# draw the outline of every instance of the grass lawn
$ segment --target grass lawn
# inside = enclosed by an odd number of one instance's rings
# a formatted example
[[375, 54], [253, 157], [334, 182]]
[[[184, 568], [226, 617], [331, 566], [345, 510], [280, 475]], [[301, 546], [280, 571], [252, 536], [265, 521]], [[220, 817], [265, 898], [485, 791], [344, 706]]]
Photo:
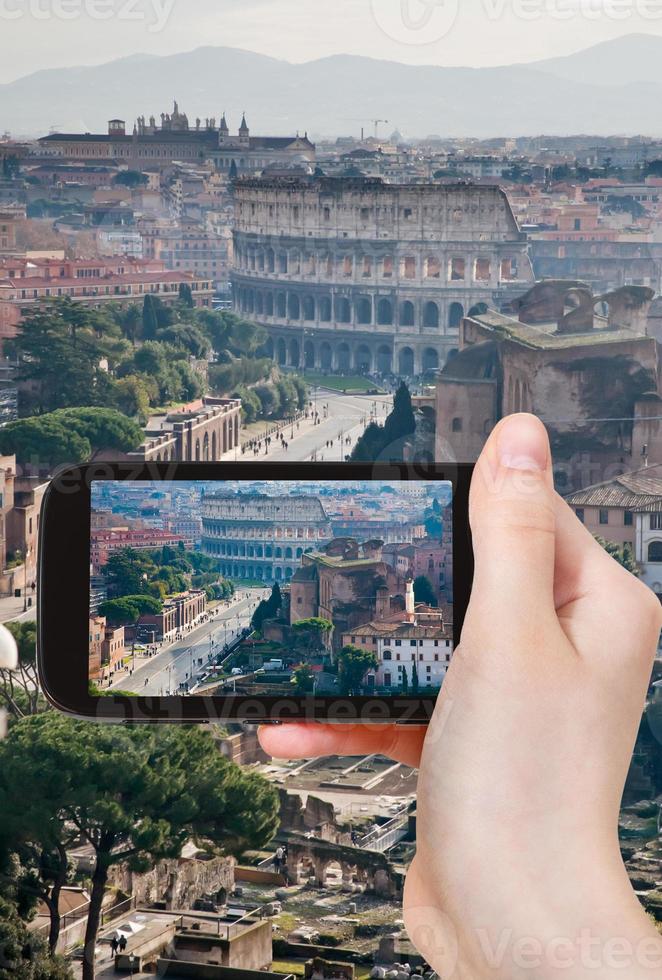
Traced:
[[382, 390], [377, 387], [374, 382], [361, 376], [332, 376], [311, 372], [306, 372], [304, 378], [307, 383], [314, 386], [321, 386], [338, 391], [344, 391], [356, 393], [362, 393], [370, 391], [382, 394]]

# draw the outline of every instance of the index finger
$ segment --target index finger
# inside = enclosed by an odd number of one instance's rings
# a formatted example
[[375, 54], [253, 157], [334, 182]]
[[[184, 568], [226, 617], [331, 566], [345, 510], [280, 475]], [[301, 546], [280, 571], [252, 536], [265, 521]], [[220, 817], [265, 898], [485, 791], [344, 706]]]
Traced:
[[427, 727], [421, 726], [343, 724], [305, 723], [292, 722], [278, 725], [263, 726], [257, 731], [262, 748], [270, 755], [277, 758], [302, 759], [333, 755], [361, 755], [380, 754], [414, 768], [418, 767]]

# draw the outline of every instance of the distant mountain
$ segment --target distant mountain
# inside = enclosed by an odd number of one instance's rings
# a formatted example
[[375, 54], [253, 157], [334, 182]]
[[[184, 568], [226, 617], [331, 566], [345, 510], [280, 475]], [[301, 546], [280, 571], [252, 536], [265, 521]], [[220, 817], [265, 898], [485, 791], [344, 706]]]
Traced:
[[388, 130], [398, 127], [407, 137], [437, 133], [449, 136], [478, 136], [587, 133], [595, 134], [640, 133], [662, 136], [662, 37], [630, 35], [563, 58], [495, 68], [451, 68], [440, 66], [412, 66], [364, 57], [339, 55], [297, 65], [251, 52], [224, 47], [205, 47], [171, 56], [136, 55], [97, 66], [39, 71], [0, 87], [0, 127], [18, 135], [44, 135], [52, 128], [62, 132], [104, 131], [108, 118], [121, 117], [131, 126], [136, 117], [170, 111], [174, 97], [193, 125], [195, 117], [220, 116], [225, 109], [232, 130], [236, 129], [244, 108], [253, 133], [277, 135], [307, 130], [332, 135], [358, 133], [362, 121], [370, 133], [372, 116], [389, 119]]

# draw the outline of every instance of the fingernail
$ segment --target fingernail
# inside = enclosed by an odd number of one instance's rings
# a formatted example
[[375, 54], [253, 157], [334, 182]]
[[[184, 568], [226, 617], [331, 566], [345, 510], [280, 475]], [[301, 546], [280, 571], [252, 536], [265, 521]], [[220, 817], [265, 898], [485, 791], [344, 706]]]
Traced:
[[498, 436], [498, 456], [500, 465], [509, 469], [533, 471], [544, 471], [548, 463], [548, 441], [545, 429], [541, 422], [533, 416], [522, 414], [507, 418], [499, 429]]

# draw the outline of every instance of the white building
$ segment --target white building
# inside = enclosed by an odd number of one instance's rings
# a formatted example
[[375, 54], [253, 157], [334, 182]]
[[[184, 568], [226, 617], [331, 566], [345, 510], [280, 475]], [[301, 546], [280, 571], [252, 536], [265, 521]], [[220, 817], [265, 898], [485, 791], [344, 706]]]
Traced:
[[349, 644], [372, 651], [378, 660], [378, 669], [368, 672], [365, 682], [368, 687], [402, 688], [404, 682], [410, 692], [416, 685], [414, 680], [417, 676], [419, 692], [424, 692], [426, 688], [435, 689], [441, 686], [453, 654], [453, 635], [452, 622], [445, 620], [441, 610], [414, 604], [413, 584], [410, 580], [407, 585], [405, 610], [396, 621], [374, 621], [358, 627], [343, 634], [343, 645]]
[[634, 513], [635, 525], [635, 558], [641, 570], [641, 580], [653, 590], [662, 601], [662, 495], [657, 500], [651, 501], [637, 508]]

